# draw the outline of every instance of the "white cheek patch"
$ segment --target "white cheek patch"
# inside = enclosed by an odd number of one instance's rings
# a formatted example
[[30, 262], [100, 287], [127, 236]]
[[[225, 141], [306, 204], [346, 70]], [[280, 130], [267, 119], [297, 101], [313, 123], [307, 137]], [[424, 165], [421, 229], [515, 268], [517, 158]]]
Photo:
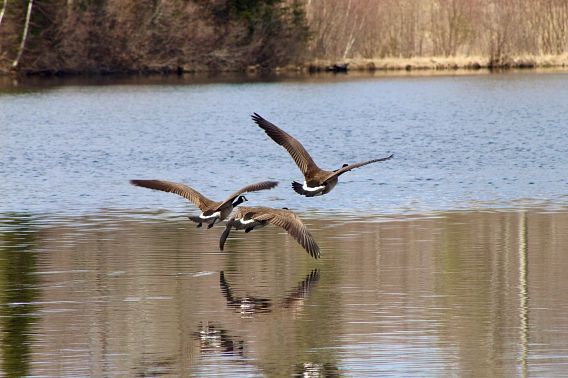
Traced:
[[205, 219], [216, 218], [220, 217], [220, 211], [218, 211], [214, 213], [213, 214], [208, 216], [204, 216], [203, 213], [199, 216], [201, 219]]
[[252, 218], [247, 220], [240, 219], [240, 223], [244, 225], [244, 224], [248, 224], [254, 222], [254, 218], [253, 220]]
[[306, 185], [308, 184], [304, 181], [302, 188], [306, 191], [310, 191], [311, 192], [320, 190], [325, 188], [325, 186], [321, 186], [312, 188]]

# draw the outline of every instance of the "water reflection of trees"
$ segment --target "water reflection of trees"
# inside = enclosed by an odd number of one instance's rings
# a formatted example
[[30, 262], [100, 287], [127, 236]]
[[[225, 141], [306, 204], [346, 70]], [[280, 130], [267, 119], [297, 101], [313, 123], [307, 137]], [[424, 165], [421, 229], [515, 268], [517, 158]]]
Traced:
[[0, 217], [0, 310], [2, 370], [4, 376], [13, 377], [29, 376], [31, 372], [31, 362], [34, 325], [38, 320], [36, 303], [40, 295], [37, 276], [35, 276], [37, 260], [36, 246], [37, 231], [30, 216], [23, 214], [9, 214]]
[[[62, 354], [58, 348], [75, 343], [77, 334], [89, 335], [88, 343], [81, 344], [95, 372], [108, 373], [118, 366], [121, 372], [167, 372], [176, 376], [206, 373], [221, 365], [234, 370], [281, 376], [319, 374], [333, 377], [344, 371], [401, 373], [426, 366], [435, 374], [513, 375], [520, 370], [530, 375], [534, 352], [545, 356], [549, 347], [563, 350], [566, 342], [556, 330], [566, 325], [568, 255], [564, 254], [568, 243], [568, 213], [459, 212], [381, 222], [360, 221], [347, 223], [326, 219], [309, 219], [309, 226], [323, 251], [322, 260], [313, 263], [295, 242], [290, 242], [277, 230], [265, 228], [241, 243], [236, 238], [231, 253], [217, 252], [218, 233], [196, 230], [183, 221], [112, 220], [107, 225], [90, 220], [85, 228], [58, 225], [41, 231], [31, 243], [48, 252], [34, 256], [44, 272], [57, 271], [62, 273], [42, 276], [43, 307], [51, 311], [41, 312], [36, 374], [54, 372], [43, 367], [66, 363], [65, 372], [83, 372], [85, 357], [70, 350]], [[255, 303], [254, 310], [243, 317], [241, 304]], [[95, 369], [104, 362], [107, 370]]]

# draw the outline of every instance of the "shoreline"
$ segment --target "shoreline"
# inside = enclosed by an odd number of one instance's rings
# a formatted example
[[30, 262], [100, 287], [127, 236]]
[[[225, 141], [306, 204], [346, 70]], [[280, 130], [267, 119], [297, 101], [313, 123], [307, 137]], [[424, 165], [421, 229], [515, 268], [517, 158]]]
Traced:
[[268, 70], [258, 66], [249, 66], [245, 69], [236, 69], [229, 67], [218, 69], [210, 69], [205, 66], [147, 66], [137, 69], [106, 69], [85, 71], [66, 69], [23, 69], [19, 71], [0, 69], [0, 76], [11, 77], [92, 77], [115, 76], [162, 76], [207, 75], [212, 77], [225, 74], [246, 74], [256, 76], [286, 74], [309, 74], [325, 72], [338, 73], [356, 72], [361, 73], [417, 71], [425, 72], [440, 71], [466, 71], [473, 72], [482, 70], [493, 71], [547, 69], [568, 69], [568, 54], [561, 55], [523, 56], [508, 58], [498, 63], [492, 62], [489, 58], [480, 56], [397, 58], [365, 59], [350, 58], [346, 59], [316, 59], [297, 64], [292, 64]]
[[[369, 222], [400, 221], [421, 218], [442, 217], [448, 214], [495, 213], [512, 213], [527, 212], [548, 213], [568, 213], [568, 203], [562, 200], [558, 201], [530, 199], [514, 199], [502, 201], [493, 200], [481, 201], [472, 201], [461, 206], [454, 206], [431, 208], [419, 208], [401, 207], [396, 209], [363, 211], [359, 209], [336, 209], [332, 208], [315, 210], [310, 208], [294, 209], [303, 219], [310, 220], [314, 219], [329, 220], [341, 219], [345, 223], [365, 221]], [[57, 225], [68, 220], [75, 224], [77, 219], [91, 219], [102, 218], [105, 223], [117, 220], [133, 220], [160, 221], [166, 219], [187, 221], [187, 208], [181, 205], [173, 208], [151, 208], [147, 207], [131, 208], [114, 207], [100, 208], [87, 208], [81, 209], [75, 208], [59, 209], [25, 210], [29, 220], [42, 224], [48, 219], [56, 220]], [[0, 220], [8, 218], [19, 213], [9, 209], [0, 209]], [[53, 221], [48, 221], [45, 225], [50, 225]]]

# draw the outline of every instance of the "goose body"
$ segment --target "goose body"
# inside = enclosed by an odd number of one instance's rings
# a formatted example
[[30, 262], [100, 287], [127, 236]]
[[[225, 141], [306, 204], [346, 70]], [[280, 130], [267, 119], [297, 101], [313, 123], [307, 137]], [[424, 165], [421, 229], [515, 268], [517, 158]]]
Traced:
[[316, 259], [320, 257], [320, 252], [319, 247], [299, 217], [293, 212], [287, 209], [277, 209], [265, 207], [243, 207], [238, 208], [235, 212], [233, 217], [228, 221], [220, 240], [220, 249], [223, 250], [225, 242], [232, 228], [239, 230], [244, 229], [246, 233], [258, 228], [271, 224], [281, 227], [287, 231], [312, 257]]
[[309, 185], [305, 180], [302, 185], [301, 183], [294, 181], [292, 183], [292, 187], [296, 193], [303, 195], [307, 197], [313, 197], [323, 195], [328, 193], [336, 186], [338, 181], [337, 177], [335, 177], [326, 181], [320, 185], [320, 182], [312, 180]]
[[277, 186], [279, 182], [273, 181], [265, 181], [245, 186], [232, 194], [225, 201], [214, 201], [206, 197], [194, 189], [184, 184], [161, 180], [131, 180], [130, 183], [136, 186], [177, 194], [189, 200], [202, 211], [199, 216], [189, 216], [190, 220], [196, 223], [198, 228], [205, 224], [210, 228], [228, 217], [236, 206], [247, 200], [243, 194], [249, 192], [271, 189]]
[[278, 127], [265, 119], [256, 113], [252, 115], [253, 121], [261, 128], [265, 131], [268, 136], [275, 142], [285, 148], [289, 153], [303, 174], [305, 179], [303, 184], [295, 181], [292, 184], [292, 188], [297, 193], [309, 197], [319, 196], [329, 193], [336, 185], [338, 181], [338, 177], [344, 173], [356, 168], [373, 163], [387, 160], [393, 157], [392, 154], [386, 157], [352, 164], [345, 164], [340, 168], [333, 171], [324, 170], [318, 167], [312, 158], [300, 142]]

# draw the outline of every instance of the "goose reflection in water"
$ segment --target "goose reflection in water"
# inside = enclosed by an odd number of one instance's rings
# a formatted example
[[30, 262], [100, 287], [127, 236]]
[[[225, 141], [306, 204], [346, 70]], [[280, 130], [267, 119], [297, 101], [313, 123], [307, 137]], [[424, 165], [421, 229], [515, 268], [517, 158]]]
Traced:
[[328, 363], [323, 363], [305, 362], [297, 365], [293, 376], [306, 378], [327, 377], [332, 378], [341, 376], [340, 371], [336, 365]]
[[172, 375], [174, 371], [174, 358], [168, 357], [160, 356], [156, 354], [148, 353], [144, 353], [139, 363], [134, 367], [132, 372], [135, 377], [155, 377], [165, 375]]
[[[269, 313], [274, 310], [271, 299], [248, 296], [242, 297], [236, 297], [233, 292], [229, 283], [226, 279], [223, 270], [220, 273], [220, 288], [226, 300], [228, 307], [236, 310], [244, 317], [251, 317], [255, 314]], [[288, 296], [276, 308], [294, 309], [295, 310], [301, 307], [311, 291], [316, 285], [320, 278], [320, 274], [318, 269], [314, 269], [299, 283], [295, 289], [291, 290]]]
[[244, 340], [239, 340], [234, 336], [229, 335], [225, 329], [212, 323], [207, 322], [206, 324], [200, 323], [198, 331], [194, 332], [194, 337], [199, 340], [199, 348], [202, 353], [223, 353], [244, 356]]

